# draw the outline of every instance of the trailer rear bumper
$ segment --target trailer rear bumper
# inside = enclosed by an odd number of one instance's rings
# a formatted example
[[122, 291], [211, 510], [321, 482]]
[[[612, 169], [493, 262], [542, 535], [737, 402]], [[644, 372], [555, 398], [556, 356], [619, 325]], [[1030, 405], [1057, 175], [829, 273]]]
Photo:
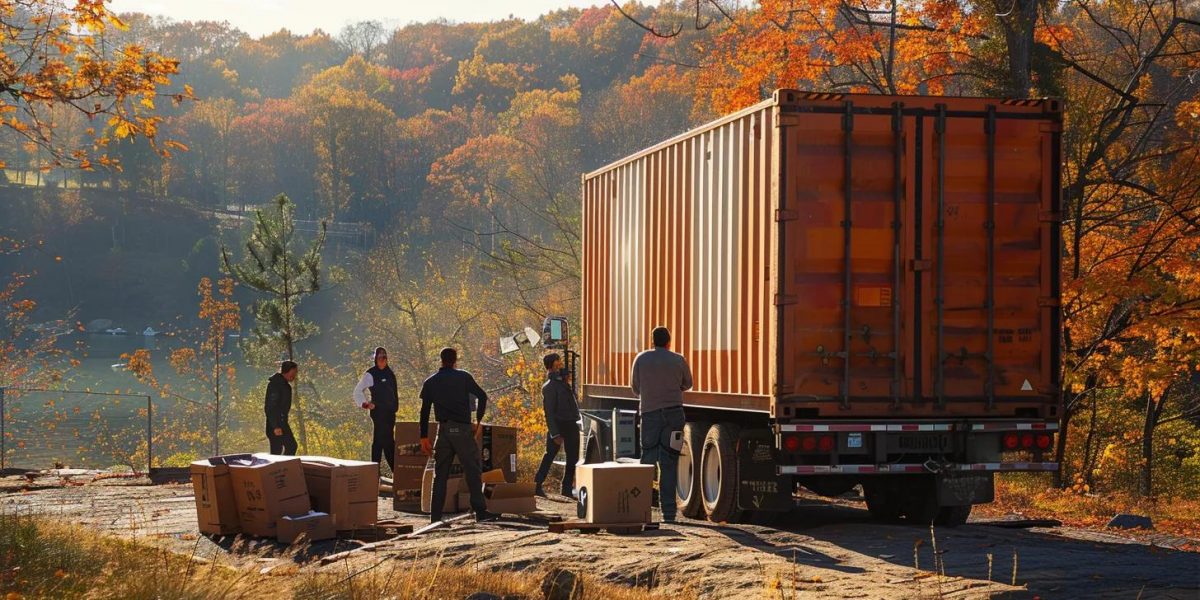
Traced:
[[1059, 462], [1002, 462], [1000, 463], [937, 464], [893, 464], [871, 465], [781, 465], [776, 468], [779, 475], [814, 475], [847, 474], [853, 475], [935, 473], [954, 472], [1050, 472], [1059, 470]]

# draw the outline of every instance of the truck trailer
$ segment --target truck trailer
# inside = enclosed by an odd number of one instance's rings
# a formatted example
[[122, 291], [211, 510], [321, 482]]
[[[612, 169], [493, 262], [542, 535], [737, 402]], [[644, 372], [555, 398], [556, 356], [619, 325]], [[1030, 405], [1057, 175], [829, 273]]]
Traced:
[[676, 494], [683, 515], [730, 523], [763, 512], [789, 511], [799, 486], [825, 496], [840, 496], [859, 484], [873, 517], [952, 525], [967, 521], [972, 505], [992, 501], [995, 472], [1055, 472], [1054, 439], [1060, 408], [1060, 140], [1063, 108], [1057, 100], [835, 94], [779, 90], [769, 99], [658, 144], [582, 176], [582, 304], [578, 361], [581, 404], [587, 411], [582, 451], [587, 462], [637, 455], [636, 399], [629, 385], [633, 358], [649, 346], [652, 327], [664, 325], [673, 333], [672, 349], [687, 357], [696, 383], [684, 396], [687, 417]]

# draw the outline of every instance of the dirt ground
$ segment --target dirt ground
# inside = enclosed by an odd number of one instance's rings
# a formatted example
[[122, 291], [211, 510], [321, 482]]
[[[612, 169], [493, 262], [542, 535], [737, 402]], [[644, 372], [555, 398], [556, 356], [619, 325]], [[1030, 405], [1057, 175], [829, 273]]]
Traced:
[[[323, 567], [310, 559], [357, 547], [359, 541], [320, 542], [298, 555], [275, 543], [197, 536], [191, 485], [134, 485], [136, 481], [109, 480], [80, 485], [29, 485], [22, 477], [0, 481], [0, 513], [13, 514], [34, 513], [169, 547], [182, 553], [219, 559], [241, 567], [261, 569], [280, 562], [301, 563], [301, 568], [352, 572], [384, 560], [439, 560], [486, 569], [519, 571], [553, 564], [575, 569], [613, 582], [711, 598], [781, 598], [775, 583], [804, 597], [841, 598], [989, 597], [1040, 598], [1200, 598], [1200, 554], [1171, 548], [1194, 541], [1164, 536], [1153, 544], [1109, 532], [1064, 528], [1007, 529], [976, 522], [961, 527], [930, 532], [927, 528], [872, 522], [858, 503], [800, 499], [795, 510], [768, 525], [720, 525], [688, 520], [636, 535], [549, 533], [545, 524], [519, 519], [483, 524], [463, 522], [403, 543], [397, 549], [376, 553], [358, 553], [352, 558]], [[379, 516], [420, 526], [428, 521], [424, 515], [393, 512], [389, 498], [380, 498]], [[574, 510], [572, 503], [539, 500], [540, 508], [567, 514]], [[935, 551], [942, 561], [945, 577], [933, 577]]]

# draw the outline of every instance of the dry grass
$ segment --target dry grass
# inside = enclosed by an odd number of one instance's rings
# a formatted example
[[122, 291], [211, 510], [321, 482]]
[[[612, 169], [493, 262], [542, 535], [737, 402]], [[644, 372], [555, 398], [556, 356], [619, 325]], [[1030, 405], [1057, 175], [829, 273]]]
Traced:
[[[240, 561], [249, 567], [237, 568], [231, 564], [183, 555], [155, 546], [116, 538], [36, 517], [0, 515], [0, 598], [100, 598], [141, 599], [290, 598], [331, 600], [420, 599], [464, 598], [475, 592], [487, 592], [503, 597], [541, 598], [540, 583], [548, 567], [542, 564], [520, 572], [493, 572], [452, 565], [438, 556], [414, 559], [398, 559], [376, 556], [364, 561], [346, 562], [321, 570], [285, 559], [263, 574], [262, 564], [250, 559]], [[645, 590], [606, 583], [585, 575], [583, 600], [665, 598]]]
[[221, 598], [252, 598], [257, 596], [255, 577], [217, 563], [180, 555], [163, 549], [100, 535], [87, 530], [27, 516], [0, 515], [0, 589], [7, 598], [128, 598], [132, 600], [158, 598], [194, 599]]
[[1025, 477], [1001, 477], [996, 480], [996, 502], [989, 505], [980, 505], [975, 508], [980, 516], [1018, 513], [1037, 518], [1054, 518], [1072, 526], [1102, 529], [1113, 515], [1124, 512], [1146, 515], [1152, 517], [1157, 533], [1166, 533], [1200, 539], [1200, 501], [1187, 499], [1167, 498], [1152, 501], [1121, 494], [1079, 494], [1051, 488], [1044, 479]]

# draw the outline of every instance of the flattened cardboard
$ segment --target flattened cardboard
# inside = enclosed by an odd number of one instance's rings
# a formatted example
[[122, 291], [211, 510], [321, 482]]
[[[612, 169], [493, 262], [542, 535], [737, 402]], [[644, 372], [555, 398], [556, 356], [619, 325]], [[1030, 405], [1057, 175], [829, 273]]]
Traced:
[[254, 454], [249, 461], [231, 461], [229, 466], [240, 526], [243, 532], [254, 536], [275, 537], [277, 533], [277, 521], [284, 516], [306, 515], [311, 507], [301, 462], [298, 458], [259, 454]]
[[295, 543], [303, 534], [305, 542], [313, 542], [335, 538], [336, 534], [333, 516], [323, 512], [312, 511], [305, 515], [295, 516], [285, 516], [277, 521], [277, 541], [289, 544]]
[[197, 513], [198, 528], [200, 532], [216, 535], [233, 535], [241, 532], [235, 500], [232, 481], [226, 461], [233, 458], [250, 459], [250, 454], [236, 454], [209, 458], [192, 462], [190, 468]]
[[317, 456], [302, 456], [301, 460], [306, 484], [313, 509], [330, 515], [338, 531], [373, 528], [377, 520], [378, 509], [379, 469], [378, 463]]
[[651, 510], [652, 484], [655, 469], [653, 465], [608, 462], [604, 463], [578, 465], [576, 475], [581, 508], [580, 516], [590, 523], [650, 523], [652, 516]]

